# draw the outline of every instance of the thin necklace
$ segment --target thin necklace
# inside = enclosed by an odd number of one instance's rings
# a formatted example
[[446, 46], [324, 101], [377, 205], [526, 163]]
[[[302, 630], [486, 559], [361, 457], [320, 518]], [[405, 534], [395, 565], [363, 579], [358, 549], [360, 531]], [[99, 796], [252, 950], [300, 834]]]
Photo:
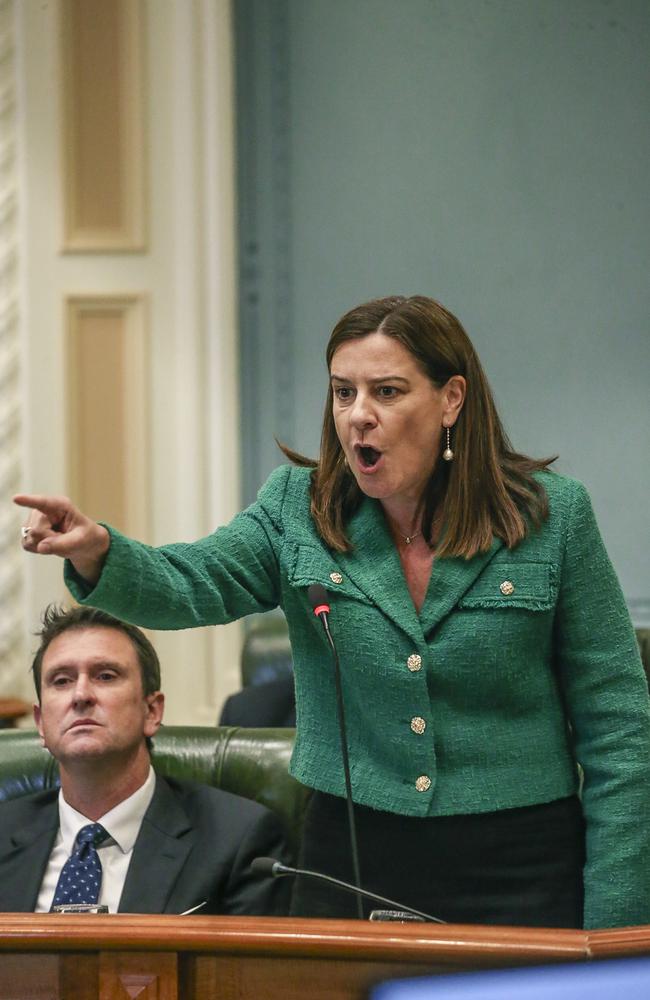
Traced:
[[[416, 538], [422, 535], [422, 529], [419, 530], [409, 535], [406, 535], [397, 528], [396, 527], [397, 532], [400, 536], [405, 541], [406, 545], [410, 545]], [[437, 513], [433, 520], [433, 527], [436, 528], [438, 524], [439, 520], [439, 516]]]

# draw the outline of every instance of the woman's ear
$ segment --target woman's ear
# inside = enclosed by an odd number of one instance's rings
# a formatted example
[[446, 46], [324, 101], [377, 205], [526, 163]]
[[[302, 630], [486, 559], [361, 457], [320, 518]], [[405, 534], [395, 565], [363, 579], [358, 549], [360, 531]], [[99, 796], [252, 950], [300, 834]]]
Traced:
[[456, 421], [464, 403], [466, 392], [466, 381], [464, 377], [460, 375], [454, 375], [448, 380], [443, 389], [445, 396], [445, 408], [443, 416], [443, 426], [448, 427], [452, 427]]

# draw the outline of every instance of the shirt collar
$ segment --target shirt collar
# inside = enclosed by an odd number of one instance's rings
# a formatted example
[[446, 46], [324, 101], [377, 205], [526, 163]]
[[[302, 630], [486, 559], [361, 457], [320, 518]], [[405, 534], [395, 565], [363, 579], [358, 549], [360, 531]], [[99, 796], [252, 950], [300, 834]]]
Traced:
[[150, 765], [148, 776], [143, 785], [128, 797], [95, 821], [89, 819], [69, 805], [63, 797], [63, 792], [59, 791], [59, 821], [61, 841], [68, 855], [72, 852], [76, 836], [82, 827], [93, 822], [98, 822], [105, 828], [111, 839], [124, 854], [130, 852], [133, 848], [139, 832], [142, 821], [153, 796], [155, 788], [155, 772]]

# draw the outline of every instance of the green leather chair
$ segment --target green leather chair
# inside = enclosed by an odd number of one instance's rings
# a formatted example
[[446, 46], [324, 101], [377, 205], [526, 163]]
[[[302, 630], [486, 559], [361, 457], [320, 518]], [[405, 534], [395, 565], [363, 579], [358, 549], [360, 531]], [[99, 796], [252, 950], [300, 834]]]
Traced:
[[[260, 803], [273, 810], [282, 820], [295, 860], [309, 791], [288, 774], [288, 765], [294, 741], [294, 730], [163, 726], [155, 738], [152, 759], [155, 770], [163, 776], [203, 783], [235, 793]], [[37, 734], [33, 731], [10, 730], [0, 733], [0, 802], [59, 785], [58, 766], [49, 753], [41, 747]]]
[[241, 675], [242, 687], [273, 681], [293, 674], [292, 653], [286, 620], [282, 612], [276, 610], [262, 614], [249, 616], [246, 623], [246, 631], [241, 654]]

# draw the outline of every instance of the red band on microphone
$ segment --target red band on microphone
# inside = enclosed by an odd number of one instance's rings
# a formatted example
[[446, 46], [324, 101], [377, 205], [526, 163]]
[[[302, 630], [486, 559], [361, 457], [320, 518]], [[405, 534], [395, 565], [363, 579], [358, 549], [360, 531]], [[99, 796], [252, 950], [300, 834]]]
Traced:
[[330, 614], [330, 606], [327, 604], [320, 604], [313, 608], [314, 613], [317, 617], [323, 613]]

